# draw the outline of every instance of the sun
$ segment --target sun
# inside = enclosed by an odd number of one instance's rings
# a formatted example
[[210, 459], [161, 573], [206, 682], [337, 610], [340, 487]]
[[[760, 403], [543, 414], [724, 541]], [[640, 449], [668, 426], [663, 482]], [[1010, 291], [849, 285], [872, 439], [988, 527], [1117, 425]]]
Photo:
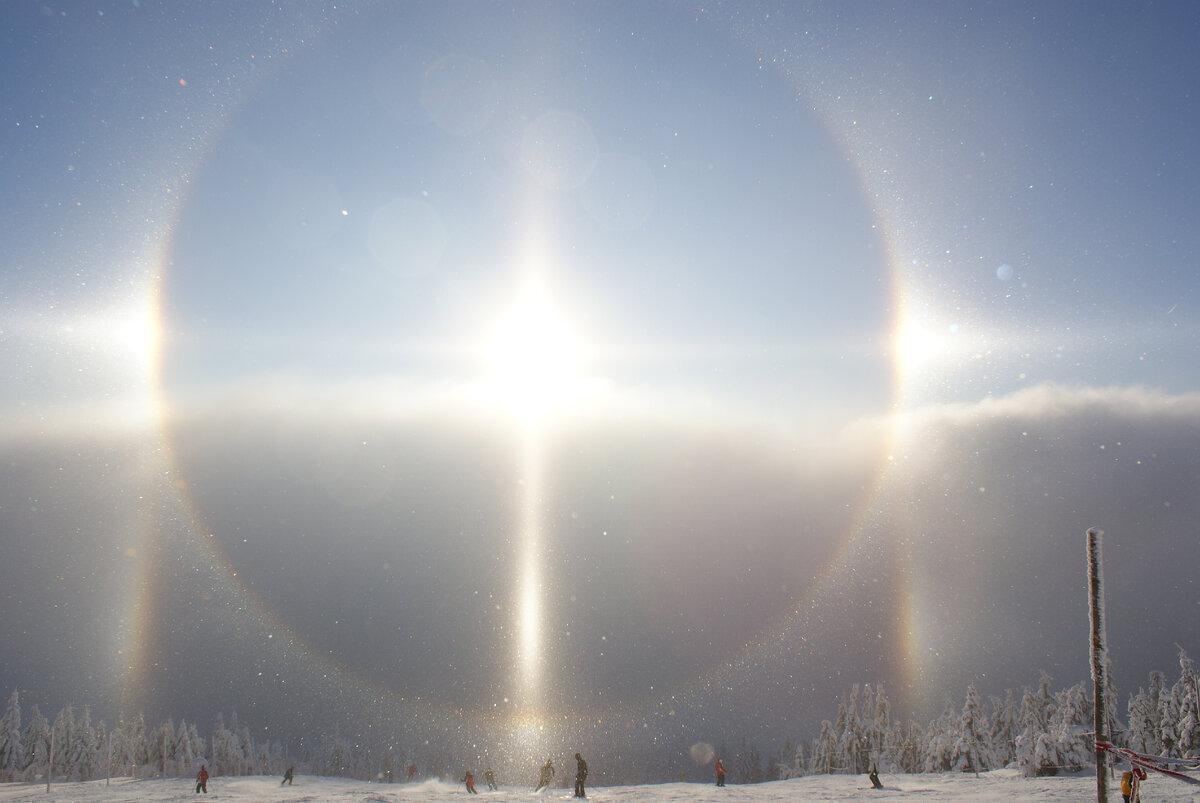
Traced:
[[504, 406], [522, 417], [538, 419], [576, 397], [581, 389], [581, 347], [561, 308], [552, 302], [536, 287], [526, 291], [486, 338], [483, 350], [489, 390]]

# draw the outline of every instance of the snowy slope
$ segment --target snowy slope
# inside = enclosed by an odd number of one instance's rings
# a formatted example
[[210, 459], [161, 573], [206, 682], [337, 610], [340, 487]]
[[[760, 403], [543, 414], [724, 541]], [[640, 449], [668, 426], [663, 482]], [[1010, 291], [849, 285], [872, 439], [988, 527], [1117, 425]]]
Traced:
[[[879, 803], [919, 800], [923, 803], [1003, 801], [1095, 801], [1095, 777], [1084, 775], [1062, 778], [1024, 778], [1010, 769], [975, 776], [963, 773], [884, 777], [885, 790], [871, 790], [865, 776], [817, 776], [753, 785], [732, 785], [719, 790], [716, 786], [687, 783], [601, 788], [591, 790], [589, 798], [593, 803], [677, 803], [768, 803], [772, 801], [875, 801]], [[0, 801], [39, 801], [43, 803], [111, 803], [139, 801], [150, 803], [204, 799], [219, 801], [262, 801], [282, 803], [402, 803], [406, 801], [463, 801], [467, 796], [463, 786], [434, 781], [415, 784], [373, 784], [352, 780], [298, 776], [293, 787], [281, 787], [278, 778], [254, 777], [212, 778], [207, 796], [196, 796], [193, 782], [186, 779], [122, 780], [55, 784], [47, 796], [45, 784], [0, 784]], [[1144, 790], [1145, 803], [1200, 803], [1200, 788], [1164, 778], [1151, 778]], [[480, 791], [477, 800], [498, 803], [510, 801], [573, 801], [569, 788], [556, 788], [535, 794], [527, 787], [502, 787], [498, 792]], [[1110, 788], [1110, 801], [1121, 801], [1116, 782]]]

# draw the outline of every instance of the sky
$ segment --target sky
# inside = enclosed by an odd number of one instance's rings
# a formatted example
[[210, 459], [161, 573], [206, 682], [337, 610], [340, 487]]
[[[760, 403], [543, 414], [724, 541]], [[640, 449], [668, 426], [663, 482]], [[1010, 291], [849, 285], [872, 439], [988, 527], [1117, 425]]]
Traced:
[[1084, 531], [1104, 530], [1106, 615], [1115, 683], [1124, 697], [1197, 644], [1200, 459], [1200, 160], [1196, 159], [1199, 9], [1182, 4], [732, 3], [161, 3], [138, 1], [0, 4], [0, 411], [0, 684], [51, 711], [71, 701], [111, 720], [122, 710], [207, 723], [224, 710], [286, 741], [321, 732], [390, 732], [433, 751], [441, 740], [534, 757], [562, 739], [643, 749], [814, 737], [853, 683], [883, 684], [896, 711], [926, 721], [974, 682], [985, 696], [1036, 684], [1043, 670], [1062, 688], [1089, 677]]

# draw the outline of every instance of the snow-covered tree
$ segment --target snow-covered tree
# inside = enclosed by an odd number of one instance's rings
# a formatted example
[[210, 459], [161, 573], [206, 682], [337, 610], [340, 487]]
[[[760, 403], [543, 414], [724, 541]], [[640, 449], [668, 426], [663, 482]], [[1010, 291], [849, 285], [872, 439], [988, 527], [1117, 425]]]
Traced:
[[1023, 695], [1018, 724], [1020, 731], [1015, 744], [1016, 762], [1026, 776], [1031, 776], [1056, 772], [1059, 761], [1054, 749], [1054, 741], [1048, 737], [1048, 724], [1056, 709], [1055, 697], [1050, 690], [1050, 676], [1043, 672], [1036, 692], [1026, 688]]
[[1018, 721], [1019, 713], [1014, 702], [1012, 691], [1007, 690], [1003, 699], [993, 696], [991, 699], [992, 711], [989, 723], [989, 741], [991, 752], [988, 762], [993, 769], [1005, 767], [1015, 760], [1015, 745], [1018, 733]]
[[[236, 733], [225, 726], [223, 715], [218, 713], [211, 738], [211, 753], [209, 770], [214, 775], [240, 775], [243, 763], [241, 746]], [[236, 723], [235, 715], [232, 720]]]
[[898, 737], [899, 744], [895, 759], [897, 771], [908, 773], [918, 773], [925, 767], [926, 753], [925, 747], [927, 743], [924, 731], [916, 722], [911, 721], [903, 729]]
[[1148, 687], [1140, 689], [1129, 700], [1127, 710], [1128, 721], [1127, 744], [1129, 748], [1138, 752], [1157, 755], [1164, 753], [1161, 738], [1161, 719], [1160, 702], [1165, 684], [1163, 672], [1154, 671], [1150, 673]]
[[989, 754], [987, 717], [975, 686], [971, 683], [968, 687], [958, 726], [958, 736], [953, 745], [950, 757], [951, 766], [954, 770], [978, 773], [982, 770], [992, 769], [985, 760]]
[[24, 752], [22, 744], [20, 703], [18, 691], [13, 690], [4, 714], [0, 719], [0, 782], [14, 781], [24, 768]]
[[888, 771], [892, 770], [894, 763], [891, 757], [892, 746], [896, 735], [891, 719], [891, 706], [883, 686], [877, 684], [874, 688], [872, 716], [864, 734], [869, 754], [868, 770], [872, 766]]
[[102, 766], [99, 761], [99, 749], [96, 737], [96, 731], [92, 724], [90, 709], [85, 705], [76, 723], [75, 754], [73, 761], [80, 780], [91, 780], [99, 776]]
[[833, 724], [828, 720], [823, 720], [820, 734], [813, 744], [809, 767], [810, 774], [831, 774], [834, 768], [834, 757], [837, 739]]
[[1200, 678], [1197, 674], [1194, 662], [1189, 658], [1181, 646], [1179, 652], [1180, 677], [1170, 690], [1173, 699], [1174, 729], [1174, 755], [1183, 757], [1200, 751]]
[[1087, 682], [1081, 682], [1058, 695], [1059, 702], [1056, 712], [1049, 724], [1049, 732], [1054, 742], [1054, 750], [1057, 756], [1055, 768], [1069, 772], [1076, 772], [1094, 763], [1094, 751], [1092, 732], [1094, 727], [1093, 712], [1093, 703], [1087, 692]]
[[28, 780], [34, 779], [48, 768], [49, 758], [50, 724], [46, 718], [41, 714], [36, 704], [31, 707], [30, 720], [22, 732], [22, 748], [25, 754], [23, 777]]
[[928, 772], [943, 772], [951, 770], [954, 764], [954, 747], [958, 740], [958, 724], [961, 717], [956, 711], [953, 701], [948, 698], [942, 713], [929, 729], [925, 768]]
[[756, 747], [747, 743], [747, 740], [743, 737], [737, 754], [734, 759], [731, 769], [738, 783], [759, 783], [764, 780], [761, 760], [759, 752]]

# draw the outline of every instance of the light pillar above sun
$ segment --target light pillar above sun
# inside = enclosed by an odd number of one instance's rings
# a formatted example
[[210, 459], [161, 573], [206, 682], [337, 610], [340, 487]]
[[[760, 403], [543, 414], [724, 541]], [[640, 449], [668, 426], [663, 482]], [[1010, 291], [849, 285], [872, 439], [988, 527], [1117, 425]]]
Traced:
[[545, 432], [549, 418], [560, 414], [579, 394], [579, 346], [568, 325], [564, 308], [552, 298], [533, 270], [515, 300], [499, 317], [483, 345], [488, 400], [511, 413], [519, 451], [517, 466], [519, 481], [516, 566], [515, 667], [516, 672], [514, 701], [524, 716], [541, 710], [546, 682], [544, 642], [545, 544], [549, 534], [545, 532], [546, 484]]

